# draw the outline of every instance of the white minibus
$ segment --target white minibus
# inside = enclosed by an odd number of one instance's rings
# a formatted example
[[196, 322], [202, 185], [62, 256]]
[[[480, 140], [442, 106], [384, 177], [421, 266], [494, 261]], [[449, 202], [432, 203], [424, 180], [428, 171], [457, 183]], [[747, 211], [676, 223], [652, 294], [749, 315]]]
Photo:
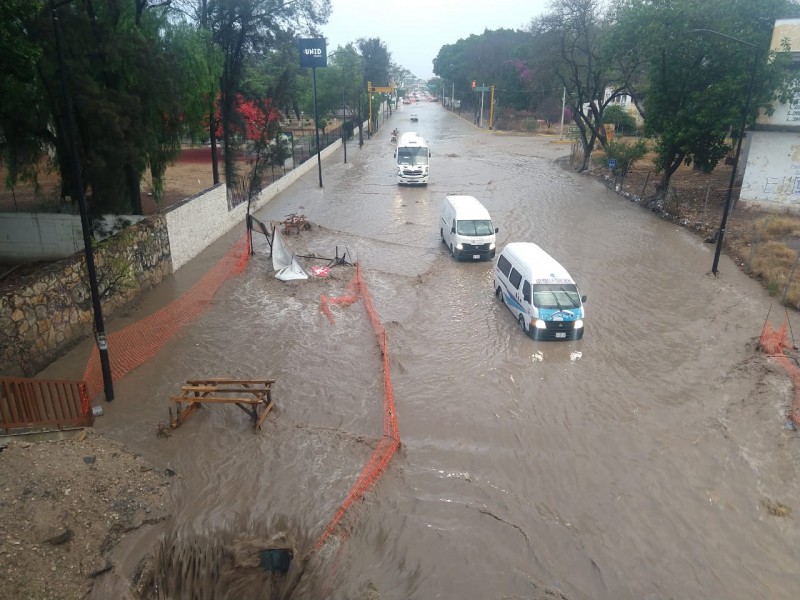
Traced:
[[412, 184], [427, 185], [429, 174], [429, 159], [431, 154], [425, 139], [415, 132], [407, 132], [401, 135], [394, 153], [396, 160], [397, 178], [398, 184]]
[[580, 296], [575, 282], [563, 266], [536, 244], [523, 242], [514, 242], [506, 245], [499, 255], [495, 266], [494, 285], [496, 297], [507, 306], [518, 322], [523, 332], [538, 340], [581, 339], [583, 335], [585, 312], [583, 304], [587, 296]]
[[447, 247], [455, 260], [459, 260], [463, 258], [471, 260], [489, 260], [495, 256], [496, 234], [499, 230], [494, 227], [488, 211], [475, 197], [463, 195], [452, 195], [445, 198], [441, 208], [439, 228], [442, 241]]

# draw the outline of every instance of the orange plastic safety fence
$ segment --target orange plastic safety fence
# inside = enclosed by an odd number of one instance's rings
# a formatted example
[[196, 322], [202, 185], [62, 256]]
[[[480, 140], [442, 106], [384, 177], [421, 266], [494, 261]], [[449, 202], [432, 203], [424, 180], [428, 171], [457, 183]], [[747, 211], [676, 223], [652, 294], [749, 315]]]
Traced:
[[360, 268], [357, 264], [355, 273], [343, 296], [336, 298], [321, 297], [320, 308], [333, 324], [333, 316], [329, 305], [349, 305], [361, 298], [373, 329], [383, 358], [384, 390], [384, 425], [383, 436], [355, 483], [318, 540], [315, 549], [319, 549], [336, 529], [350, 508], [361, 499], [371, 486], [382, 476], [400, 444], [399, 428], [397, 423], [395, 402], [391, 379], [386, 333], [371, 299]]
[[794, 389], [794, 399], [789, 417], [796, 426], [800, 424], [800, 368], [786, 356], [785, 351], [794, 347], [788, 337], [788, 322], [784, 321], [779, 329], [775, 330], [769, 322], [765, 322], [759, 341], [759, 347], [767, 354], [774, 358], [786, 371], [792, 381]]
[[[119, 331], [110, 334], [107, 339], [109, 359], [112, 377], [112, 381], [116, 381], [154, 357], [168, 340], [184, 326], [207, 309], [211, 300], [225, 280], [242, 272], [246, 267], [250, 258], [249, 239], [245, 236], [192, 287], [180, 297], [155, 313]], [[95, 346], [85, 368], [83, 380], [87, 383], [88, 398], [93, 398], [103, 390], [103, 381], [98, 348]]]

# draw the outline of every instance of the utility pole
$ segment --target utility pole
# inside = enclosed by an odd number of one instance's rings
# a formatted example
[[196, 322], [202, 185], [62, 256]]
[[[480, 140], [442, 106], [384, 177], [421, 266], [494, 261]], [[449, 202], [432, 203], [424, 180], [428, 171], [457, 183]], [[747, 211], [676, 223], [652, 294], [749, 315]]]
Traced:
[[566, 91], [566, 87], [563, 88], [562, 101], [561, 121], [560, 126], [560, 140], [563, 140], [563, 127], [564, 123], [565, 105]]
[[312, 66], [313, 95], [314, 117], [314, 124], [316, 139], [316, 147], [318, 160], [319, 182], [319, 188], [323, 187], [321, 160], [321, 155], [319, 135], [319, 123], [317, 109], [316, 86], [316, 77], [315, 75], [316, 67]]
[[490, 106], [489, 125], [489, 129], [492, 130], [493, 128], [493, 123], [494, 101], [494, 95], [495, 87], [493, 84], [490, 88]]
[[67, 88], [66, 68], [62, 48], [61, 31], [57, 11], [59, 7], [72, 1], [66, 0], [57, 5], [51, 0], [51, 16], [53, 21], [58, 59], [64, 108], [64, 125], [74, 184], [80, 211], [86, 263], [93, 308], [96, 340], [99, 352], [106, 401], [111, 402], [114, 398], [113, 383], [99, 292], [87, 211], [84, 193], [80, 164], [78, 159], [72, 110], [72, 106]]
[[342, 130], [342, 138], [344, 153], [344, 163], [347, 163], [347, 148], [346, 141], [347, 143], [346, 119], [345, 91], [343, 84], [342, 89], [342, 122], [341, 126]]
[[481, 89], [482, 87], [481, 94], [481, 103], [480, 108], [479, 127], [483, 128], [482, 127], [483, 116], [484, 108], [484, 95], [486, 93], [482, 90], [486, 87], [485, 86], [482, 82]]

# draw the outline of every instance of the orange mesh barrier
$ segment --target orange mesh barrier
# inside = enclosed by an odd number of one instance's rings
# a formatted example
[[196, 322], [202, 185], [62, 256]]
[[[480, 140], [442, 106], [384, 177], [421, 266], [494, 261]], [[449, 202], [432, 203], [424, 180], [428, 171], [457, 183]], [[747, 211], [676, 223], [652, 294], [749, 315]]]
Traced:
[[785, 350], [797, 349], [789, 339], [788, 332], [788, 321], [784, 320], [780, 328], [776, 331], [770, 323], [766, 322], [762, 330], [759, 341], [759, 348], [778, 362], [788, 374], [794, 386], [794, 400], [790, 411], [789, 418], [796, 426], [800, 425], [800, 368], [786, 356]]
[[[115, 382], [156, 355], [167, 341], [183, 327], [207, 309], [211, 300], [226, 279], [242, 272], [247, 266], [250, 255], [250, 236], [244, 236], [219, 262], [189, 290], [180, 297], [155, 313], [127, 327], [108, 336], [108, 349], [112, 378]], [[98, 349], [95, 345], [84, 372], [83, 380], [87, 383], [88, 398], [94, 398], [104, 389]]]
[[377, 481], [386, 469], [391, 459], [399, 447], [400, 441], [390, 370], [386, 333], [378, 315], [364, 281], [360, 266], [356, 265], [356, 271], [343, 296], [334, 298], [320, 296], [320, 309], [333, 324], [334, 320], [330, 305], [351, 305], [360, 298], [363, 302], [383, 357], [384, 389], [384, 420], [383, 435], [376, 448], [343, 502], [323, 532], [314, 549], [318, 550], [335, 530], [351, 507], [361, 500], [370, 487]]

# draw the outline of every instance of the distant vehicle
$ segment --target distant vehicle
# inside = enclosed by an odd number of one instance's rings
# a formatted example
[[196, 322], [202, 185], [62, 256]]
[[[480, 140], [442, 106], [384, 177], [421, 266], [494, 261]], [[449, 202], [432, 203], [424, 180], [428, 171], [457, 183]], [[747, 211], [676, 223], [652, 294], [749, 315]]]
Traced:
[[411, 103], [409, 99], [404, 97], [402, 103], [406, 105], [409, 105]]
[[413, 122], [418, 122], [418, 116], [416, 113], [412, 113], [410, 116], [410, 121]]
[[429, 163], [430, 151], [425, 140], [417, 132], [406, 132], [400, 136], [394, 155], [396, 159], [397, 177], [398, 184], [412, 184], [427, 185], [429, 174]]

